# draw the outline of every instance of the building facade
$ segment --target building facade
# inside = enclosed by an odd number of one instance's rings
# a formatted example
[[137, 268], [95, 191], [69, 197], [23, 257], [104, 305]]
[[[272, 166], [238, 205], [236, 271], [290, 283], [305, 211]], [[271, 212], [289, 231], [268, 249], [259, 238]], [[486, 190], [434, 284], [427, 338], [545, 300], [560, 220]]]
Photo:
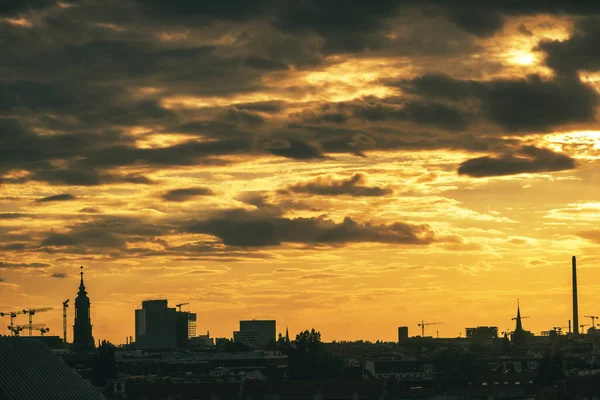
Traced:
[[468, 339], [483, 340], [489, 340], [498, 338], [498, 328], [494, 326], [479, 326], [472, 328], [466, 328], [466, 336]]
[[191, 312], [183, 311], [178, 311], [176, 314], [176, 326], [177, 348], [188, 348], [188, 342], [190, 338], [196, 336], [196, 314]]
[[252, 331], [233, 331], [233, 338], [234, 342], [240, 343], [245, 345], [251, 348], [256, 348], [260, 347], [259, 336], [258, 332]]
[[398, 342], [403, 342], [407, 340], [408, 340], [409, 336], [408, 335], [408, 327], [406, 326], [402, 326], [398, 327]]
[[276, 341], [276, 320], [244, 320], [240, 322], [240, 327], [239, 332], [245, 333], [248, 332], [256, 332], [258, 335], [258, 341], [259, 347], [266, 347], [271, 340]]
[[95, 344], [92, 332], [92, 327], [90, 315], [90, 301], [87, 294], [83, 278], [83, 267], [80, 267], [80, 284], [78, 294], [75, 300], [75, 316], [73, 328], [74, 332], [73, 337], [73, 346], [76, 351], [83, 351], [95, 349]]
[[[136, 348], [146, 350], [164, 350], [175, 349], [177, 346], [177, 313], [175, 308], [168, 308], [168, 300], [148, 300], [142, 302], [142, 308], [135, 310], [135, 333], [136, 339], [135, 344]], [[187, 335], [187, 325], [184, 333]]]

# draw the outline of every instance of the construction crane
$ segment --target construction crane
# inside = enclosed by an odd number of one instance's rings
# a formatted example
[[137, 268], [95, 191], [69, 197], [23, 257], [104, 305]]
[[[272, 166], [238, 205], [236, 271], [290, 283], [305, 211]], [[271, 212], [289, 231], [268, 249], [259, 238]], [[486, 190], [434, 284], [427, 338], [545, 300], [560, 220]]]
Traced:
[[581, 334], [583, 334], [583, 328], [590, 325], [587, 324], [581, 324], [579, 325]]
[[[521, 316], [523, 317], [519, 317], [522, 319], [531, 318], [528, 316]], [[517, 320], [517, 317], [513, 317], [512, 320]]]
[[[11, 327], [14, 326], [14, 318], [18, 315], [23, 313], [23, 311], [14, 311], [10, 312], [0, 312], [0, 316], [4, 317], [5, 316], [9, 316], [10, 318], [10, 325]], [[11, 329], [11, 331], [14, 335], [14, 333]], [[9, 329], [10, 331], [10, 326]]]
[[431, 322], [425, 323], [423, 320], [422, 322], [417, 325], [420, 326], [422, 331], [422, 337], [425, 337], [425, 326], [434, 325], [444, 324], [442, 323], [444, 322]]
[[596, 326], [595, 320], [600, 318], [597, 316], [585, 316], [585, 318], [591, 318], [592, 321], [591, 326], [594, 327]]
[[570, 327], [566, 326], [568, 327], [553, 327], [553, 330], [557, 332], [558, 335], [561, 335], [562, 333], [562, 329], [567, 329]]
[[502, 333], [505, 337], [509, 337], [507, 336], [514, 334], [512, 333], [514, 332], [509, 329], [506, 330], [500, 333]]
[[179, 303], [181, 304], [176, 304], [176, 308], [177, 307], [179, 312], [181, 312], [181, 307], [185, 305], [189, 305], [191, 303]]
[[25, 325], [21, 325], [9, 326], [9, 328], [13, 333], [15, 336], [19, 336], [20, 332], [24, 330], [25, 328], [38, 330], [39, 329], [43, 329], [45, 326], [45, 324], [27, 324]]
[[41, 336], [44, 336], [44, 334], [50, 331], [50, 328], [44, 327], [43, 327], [39, 328], [39, 329]]
[[48, 311], [54, 309], [51, 307], [42, 307], [44, 308], [40, 308], [23, 310], [23, 314], [29, 314], [29, 336], [32, 336], [32, 326], [32, 316], [39, 312], [43, 312]]
[[63, 338], [65, 345], [67, 342], [67, 311], [69, 299], [67, 299], [62, 303], [63, 309]]

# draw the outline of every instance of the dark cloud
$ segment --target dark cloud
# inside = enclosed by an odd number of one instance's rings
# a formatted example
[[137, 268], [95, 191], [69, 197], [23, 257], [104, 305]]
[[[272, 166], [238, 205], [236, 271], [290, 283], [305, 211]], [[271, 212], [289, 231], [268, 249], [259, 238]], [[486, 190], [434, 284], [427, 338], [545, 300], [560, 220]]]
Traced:
[[[42, 9], [47, 8], [54, 6], [60, 2], [57, 0], [22, 0], [24, 1], [16, 0], [3, 0], [0, 4], [0, 15], [3, 14], [14, 15], [22, 13], [27, 13]], [[64, 2], [66, 3], [72, 2], [68, 0]]]
[[31, 217], [31, 215], [30, 214], [20, 213], [0, 213], [0, 220], [4, 220], [17, 219]]
[[116, 250], [125, 247], [126, 241], [118, 235], [103, 230], [90, 228], [92, 229], [82, 230], [75, 233], [50, 233], [41, 243], [41, 247], [62, 247], [83, 246], [91, 248], [111, 248]]
[[250, 2], [243, 0], [231, 0], [227, 1], [215, 0], [209, 0], [198, 2], [191, 0], [180, 1], [174, 4], [168, 4], [158, 0], [138, 0], [139, 3], [143, 5], [145, 10], [158, 18], [171, 17], [178, 17], [184, 19], [197, 20], [197, 18], [204, 18], [208, 21], [216, 19], [229, 20], [237, 21], [261, 15], [277, 4], [274, 0], [258, 0]]
[[560, 0], [540, 1], [531, 1], [527, 2], [495, 0], [490, 1], [466, 0], [427, 0], [420, 4], [427, 3], [438, 6], [450, 20], [466, 31], [476, 36], [485, 37], [491, 36], [503, 28], [505, 17], [510, 16], [538, 14], [548, 14], [561, 15], [568, 14], [582, 16], [600, 13], [600, 5], [594, 1], [587, 1], [565, 2]]
[[23, 179], [47, 182], [48, 184], [58, 185], [87, 186], [93, 186], [111, 183], [154, 184], [154, 182], [145, 176], [132, 174], [122, 175], [108, 173], [99, 171], [92, 169], [45, 169], [36, 171], [30, 176]]
[[538, 48], [547, 54], [546, 63], [548, 66], [561, 73], [569, 73], [579, 70], [600, 71], [600, 50], [597, 45], [600, 40], [600, 17], [582, 19], [576, 23], [573, 34], [569, 39], [562, 41], [548, 41], [542, 42]]
[[461, 5], [457, 4], [448, 9], [448, 18], [462, 29], [474, 35], [482, 37], [487, 37], [491, 36], [503, 27], [504, 23], [504, 16], [500, 13], [493, 10], [487, 10], [478, 8], [471, 5]]
[[213, 194], [212, 190], [208, 188], [202, 187], [195, 187], [193, 188], [184, 188], [171, 190], [165, 193], [161, 196], [164, 200], [176, 202], [181, 202], [189, 200], [197, 196], [208, 196]]
[[52, 251], [58, 251], [84, 254], [93, 251], [102, 251], [117, 254], [125, 252], [127, 248], [127, 243], [150, 242], [168, 233], [170, 228], [164, 225], [148, 223], [136, 218], [108, 216], [97, 217], [92, 220], [65, 227], [69, 230], [62, 232], [48, 232], [40, 242], [41, 249], [52, 249]]
[[532, 146], [523, 146], [517, 153], [518, 157], [511, 155], [506, 155], [499, 157], [491, 157], [487, 156], [468, 160], [460, 164], [458, 171], [459, 174], [475, 177], [483, 177], [513, 175], [523, 173], [530, 173], [560, 171], [576, 168], [575, 160], [564, 154], [559, 154], [547, 149], [543, 149]]
[[40, 203], [50, 202], [61, 201], [66, 201], [75, 200], [76, 198], [75, 196], [71, 194], [65, 193], [66, 194], [62, 194], [45, 197], [37, 200], [36, 201]]
[[31, 269], [43, 268], [47, 268], [52, 266], [51, 264], [43, 263], [20, 263], [4, 262], [0, 262], [0, 269], [26, 269], [33, 268]]
[[249, 111], [235, 107], [233, 108], [229, 108], [220, 112], [218, 118], [226, 121], [245, 125], [252, 126], [259, 126], [265, 123], [265, 119], [259, 115]]
[[290, 138], [288, 139], [274, 139], [263, 143], [262, 147], [266, 150], [275, 155], [287, 158], [303, 160], [316, 159], [324, 158], [325, 157], [322, 151], [319, 147], [318, 143], [310, 143], [307, 141], [295, 138]]
[[502, 79], [483, 82], [468, 80], [460, 80], [441, 75], [425, 75], [408, 82], [404, 82], [399, 85], [416, 94], [428, 97], [435, 97], [464, 102], [470, 99], [479, 103], [480, 112], [488, 119], [501, 125], [509, 131], [518, 132], [544, 131], [557, 126], [573, 123], [593, 122], [598, 99], [597, 93], [591, 88], [583, 84], [575, 77], [570, 76], [545, 79], [535, 75], [529, 76], [525, 79], [514, 80]]
[[301, 183], [287, 187], [287, 191], [298, 193], [305, 193], [315, 195], [325, 195], [329, 196], [346, 195], [359, 197], [360, 196], [384, 196], [392, 193], [392, 189], [374, 186], [374, 187], [365, 186], [367, 178], [364, 174], [357, 173], [347, 179], [337, 180], [330, 177], [320, 178], [311, 182]]
[[104, 168], [133, 165], [172, 166], [208, 164], [206, 165], [225, 164], [216, 157], [224, 155], [245, 154], [253, 151], [253, 144], [250, 138], [236, 138], [211, 141], [197, 141], [193, 140], [169, 147], [157, 148], [138, 148], [131, 146], [118, 146], [89, 152], [86, 157], [76, 164], [89, 168]]
[[241, 110], [247, 110], [256, 112], [271, 113], [277, 113], [283, 111], [286, 107], [286, 103], [282, 101], [263, 101], [265, 102], [241, 103], [234, 106]]
[[53, 278], [57, 278], [62, 279], [67, 277], [67, 274], [65, 273], [53, 273], [49, 276]]
[[186, 232], [207, 234], [215, 236], [221, 239], [224, 245], [246, 247], [277, 246], [283, 243], [302, 243], [314, 245], [340, 245], [348, 243], [368, 242], [381, 243], [412, 244], [422, 245], [432, 243], [435, 239], [435, 234], [428, 225], [413, 225], [399, 222], [387, 225], [360, 224], [347, 216], [342, 223], [337, 223], [323, 216], [310, 218], [296, 218], [292, 219], [255, 212], [250, 212], [243, 210], [231, 210], [209, 219], [192, 223], [183, 228]]
[[101, 211], [99, 209], [91, 207], [85, 207], [81, 209], [80, 208], [79, 212], [84, 213], [100, 213]]
[[301, 119], [303, 123], [321, 123], [346, 124], [352, 117], [366, 122], [411, 121], [420, 124], [438, 127], [450, 130], [461, 130], [466, 128], [469, 123], [470, 116], [466, 113], [440, 103], [430, 102], [407, 101], [391, 98], [384, 100], [373, 98], [364, 99], [345, 103], [324, 104], [317, 112], [309, 111], [291, 115], [292, 118]]
[[384, 27], [384, 21], [393, 15], [399, 4], [399, 1], [380, 1], [376, 2], [364, 1], [359, 1], [350, 6], [342, 0], [325, 1], [309, 0], [305, 1], [293, 1], [280, 8], [274, 25], [282, 31], [296, 33], [302, 35], [313, 32], [321, 36], [325, 41], [324, 47], [326, 51], [335, 52], [358, 51], [367, 48], [377, 48], [385, 38], [384, 33], [379, 31]]

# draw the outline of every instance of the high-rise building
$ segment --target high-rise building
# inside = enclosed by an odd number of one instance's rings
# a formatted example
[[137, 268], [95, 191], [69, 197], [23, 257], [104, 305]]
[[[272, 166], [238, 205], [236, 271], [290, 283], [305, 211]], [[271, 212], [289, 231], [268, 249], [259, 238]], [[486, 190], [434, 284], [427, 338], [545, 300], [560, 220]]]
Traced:
[[275, 343], [276, 339], [276, 320], [244, 320], [240, 322], [240, 327], [239, 332], [256, 332], [258, 335], [258, 345], [261, 347], [266, 347], [272, 339]]
[[402, 342], [407, 340], [409, 338], [408, 333], [408, 327], [406, 326], [401, 326], [399, 327], [398, 328], [398, 342]]
[[168, 308], [168, 300], [148, 300], [142, 302], [142, 308], [135, 310], [135, 324], [136, 348], [147, 350], [160, 350], [175, 349], [177, 346], [177, 313], [175, 308]]
[[90, 301], [87, 294], [83, 278], [83, 265], [80, 269], [80, 284], [78, 294], [75, 300], [75, 318], [73, 328], [74, 332], [73, 339], [73, 346], [76, 351], [81, 351], [90, 350], [95, 348], [95, 343], [92, 334], [92, 328], [90, 314]]
[[250, 348], [259, 348], [259, 336], [258, 332], [252, 331], [233, 331], [233, 340], [238, 343], [244, 344]]
[[487, 340], [496, 339], [498, 336], [498, 328], [493, 326], [479, 326], [474, 328], [466, 328], [466, 337], [470, 339], [480, 340], [484, 341]]
[[178, 311], [176, 314], [176, 326], [177, 348], [184, 348], [188, 347], [188, 340], [196, 335], [196, 314], [191, 312], [183, 311]]

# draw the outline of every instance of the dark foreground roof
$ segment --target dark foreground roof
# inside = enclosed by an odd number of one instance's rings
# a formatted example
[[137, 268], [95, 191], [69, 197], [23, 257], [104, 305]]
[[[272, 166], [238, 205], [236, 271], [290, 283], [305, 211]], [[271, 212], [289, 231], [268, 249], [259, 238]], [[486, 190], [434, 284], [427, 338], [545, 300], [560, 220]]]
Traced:
[[209, 399], [222, 400], [237, 400], [241, 398], [262, 399], [297, 400], [313, 400], [319, 396], [327, 400], [350, 400], [357, 398], [364, 400], [377, 400], [383, 395], [383, 380], [341, 380], [319, 381], [260, 381], [248, 380], [244, 382], [203, 383], [125, 383], [125, 390], [128, 399], [140, 399], [157, 400], [164, 399], [170, 396], [187, 400]]
[[82, 378], [46, 346], [41, 341], [16, 337], [0, 336], [0, 399], [13, 400], [54, 400], [58, 399], [65, 400], [105, 400], [105, 398], [86, 381]]

